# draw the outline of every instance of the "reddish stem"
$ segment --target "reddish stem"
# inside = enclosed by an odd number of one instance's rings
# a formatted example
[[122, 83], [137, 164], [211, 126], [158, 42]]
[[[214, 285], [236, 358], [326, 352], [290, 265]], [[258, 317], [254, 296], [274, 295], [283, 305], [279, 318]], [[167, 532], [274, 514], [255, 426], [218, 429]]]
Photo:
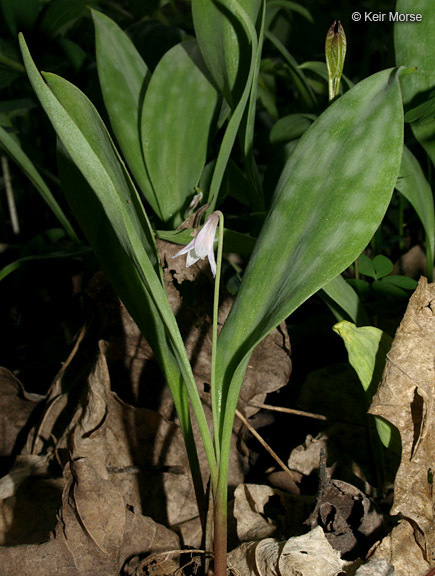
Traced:
[[224, 495], [218, 493], [215, 501], [214, 514], [214, 536], [213, 540], [214, 558], [214, 576], [226, 576], [227, 572], [227, 504], [226, 489]]

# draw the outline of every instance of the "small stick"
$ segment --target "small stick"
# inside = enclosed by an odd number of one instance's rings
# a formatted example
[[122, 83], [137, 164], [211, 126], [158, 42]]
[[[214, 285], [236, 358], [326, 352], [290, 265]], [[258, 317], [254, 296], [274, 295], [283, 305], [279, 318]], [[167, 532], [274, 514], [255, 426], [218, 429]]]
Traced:
[[12, 230], [15, 236], [20, 234], [20, 227], [13, 189], [12, 187], [8, 161], [7, 157], [3, 153], [1, 156], [1, 164], [3, 175], [6, 195], [7, 201], [11, 222]]
[[236, 415], [248, 429], [251, 433], [269, 453], [274, 459], [282, 469], [285, 472], [290, 476], [294, 482], [294, 477], [292, 473], [285, 463], [284, 463], [274, 451], [267, 443], [257, 431], [252, 427], [244, 416], [236, 408]]
[[294, 409], [259, 403], [250, 403], [250, 405], [256, 407], [273, 411], [281, 412], [301, 416], [320, 420], [327, 421], [328, 419], [326, 416], [319, 414], [312, 413]]

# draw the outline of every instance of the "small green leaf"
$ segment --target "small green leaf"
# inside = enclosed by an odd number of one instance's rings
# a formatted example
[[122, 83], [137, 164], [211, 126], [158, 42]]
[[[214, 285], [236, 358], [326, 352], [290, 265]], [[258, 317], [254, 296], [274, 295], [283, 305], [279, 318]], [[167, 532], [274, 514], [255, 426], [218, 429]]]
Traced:
[[[391, 347], [392, 339], [389, 335], [375, 327], [369, 326], [357, 327], [348, 321], [341, 321], [332, 328], [343, 340], [347, 350], [350, 364], [355, 370], [367, 396], [367, 403], [369, 404], [381, 381], [387, 354]], [[383, 420], [376, 418], [376, 425], [381, 440], [384, 445], [396, 452], [400, 452], [400, 438], [396, 428]]]
[[271, 144], [282, 144], [301, 137], [311, 125], [316, 117], [311, 114], [292, 114], [282, 118], [275, 123], [270, 133], [270, 140]]
[[364, 275], [369, 277], [376, 278], [376, 273], [375, 268], [373, 262], [367, 255], [363, 254], [361, 254], [358, 258], [358, 264], [359, 272]]
[[399, 287], [405, 290], [410, 290], [414, 291], [417, 288], [418, 282], [412, 278], [400, 275], [391, 275], [382, 279], [382, 283], [388, 283]]
[[339, 320], [351, 320], [357, 324], [364, 324], [368, 323], [368, 318], [361, 301], [357, 293], [340, 274], [322, 288], [320, 294], [335, 316]]
[[394, 267], [394, 266], [390, 259], [389, 259], [383, 255], [377, 255], [373, 260], [373, 264], [376, 274], [375, 279], [379, 279], [391, 273]]

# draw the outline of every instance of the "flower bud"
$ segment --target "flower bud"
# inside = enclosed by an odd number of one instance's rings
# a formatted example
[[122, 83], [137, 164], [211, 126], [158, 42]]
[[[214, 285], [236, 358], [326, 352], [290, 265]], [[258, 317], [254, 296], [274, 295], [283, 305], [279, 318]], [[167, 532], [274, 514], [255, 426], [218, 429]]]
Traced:
[[329, 29], [326, 37], [325, 48], [326, 61], [328, 72], [328, 79], [329, 99], [330, 101], [337, 97], [339, 93], [340, 83], [345, 59], [347, 42], [343, 27], [342, 28], [341, 22], [336, 20]]

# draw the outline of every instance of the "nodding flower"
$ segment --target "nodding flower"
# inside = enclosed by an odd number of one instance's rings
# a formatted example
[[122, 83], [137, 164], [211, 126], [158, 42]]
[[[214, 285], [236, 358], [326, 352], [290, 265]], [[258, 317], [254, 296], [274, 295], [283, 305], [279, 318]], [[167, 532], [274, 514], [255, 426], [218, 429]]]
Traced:
[[217, 226], [219, 222], [219, 216], [217, 212], [213, 212], [209, 217], [204, 225], [192, 241], [178, 252], [173, 258], [186, 254], [187, 254], [186, 263], [187, 268], [199, 260], [208, 257], [211, 270], [214, 278], [216, 275], [216, 263], [214, 253], [214, 245]]

